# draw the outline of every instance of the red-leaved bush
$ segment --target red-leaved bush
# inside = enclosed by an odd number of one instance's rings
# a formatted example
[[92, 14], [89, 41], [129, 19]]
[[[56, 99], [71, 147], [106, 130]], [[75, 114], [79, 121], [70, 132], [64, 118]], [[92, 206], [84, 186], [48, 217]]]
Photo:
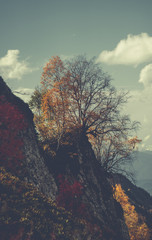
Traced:
[[14, 173], [16, 173], [21, 165], [21, 160], [23, 159], [22, 148], [23, 143], [19, 134], [21, 130], [25, 129], [26, 125], [24, 118], [24, 117], [17, 108], [17, 106], [13, 105], [9, 102], [6, 99], [4, 95], [0, 96], [0, 165], [5, 167], [7, 169]]
[[[21, 240], [24, 232], [24, 228], [20, 228], [17, 233], [11, 236], [10, 235], [10, 240]], [[26, 240], [28, 240], [27, 237]]]
[[71, 183], [61, 175], [58, 176], [59, 184], [59, 193], [56, 200], [58, 206], [63, 207], [67, 210], [71, 212], [76, 215], [83, 214], [84, 214], [85, 210], [85, 205], [82, 201], [83, 187], [80, 182], [75, 180], [73, 183]]

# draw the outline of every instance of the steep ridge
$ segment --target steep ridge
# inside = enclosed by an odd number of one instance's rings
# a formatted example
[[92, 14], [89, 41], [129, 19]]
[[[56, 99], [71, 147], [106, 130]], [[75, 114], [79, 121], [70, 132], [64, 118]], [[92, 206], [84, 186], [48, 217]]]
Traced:
[[[51, 199], [55, 200], [59, 194], [59, 188], [58, 175], [64, 175], [64, 177], [72, 182], [77, 181], [81, 183], [83, 187], [82, 201], [85, 205], [85, 214], [77, 217], [83, 219], [87, 219], [87, 221], [100, 227], [102, 232], [102, 239], [112, 240], [129, 240], [128, 230], [125, 224], [121, 206], [114, 200], [112, 188], [109, 181], [108, 181], [105, 173], [95, 157], [94, 153], [88, 140], [81, 129], [78, 131], [74, 131], [72, 146], [72, 151], [76, 154], [74, 158], [70, 156], [66, 149], [67, 147], [61, 145], [58, 150], [55, 161], [51, 159], [47, 159], [47, 166], [45, 163], [46, 161], [40, 152], [36, 136], [36, 133], [33, 122], [33, 115], [28, 106], [20, 99], [12, 94], [11, 90], [6, 85], [2, 78], [0, 78], [0, 97], [3, 97], [3, 101], [7, 102], [16, 107], [23, 116], [26, 121], [26, 128], [19, 131], [19, 137], [22, 139], [23, 143], [21, 148], [24, 156], [23, 161], [24, 171], [24, 176], [21, 177], [21, 181], [34, 184], [33, 185], [37, 188], [39, 192], [47, 196], [51, 197]], [[16, 181], [3, 170], [2, 171], [1, 180], [3, 184], [2, 187], [4, 191], [3, 198], [4, 203], [1, 207], [1, 210], [5, 208], [5, 201], [4, 197], [7, 193], [7, 200], [9, 197], [9, 192], [5, 191], [6, 184], [11, 188], [10, 192], [15, 191], [13, 186], [10, 182]], [[72, 236], [71, 239], [92, 239], [92, 240], [101, 239], [99, 236], [91, 236], [91, 232], [82, 236], [82, 234], [79, 227], [79, 231]], [[63, 236], [64, 234], [62, 230], [58, 231], [59, 237], [50, 239], [70, 239]], [[9, 183], [5, 182], [6, 178], [10, 179]], [[27, 203], [22, 198], [22, 204]], [[72, 228], [77, 229], [76, 223]], [[66, 222], [70, 222], [68, 216]], [[1, 226], [6, 224], [0, 222]], [[30, 190], [32, 195], [34, 190]], [[9, 128], [8, 133], [12, 130]], [[42, 238], [43, 234], [40, 239], [45, 239], [47, 238]], [[43, 202], [42, 198], [39, 202]], [[39, 214], [43, 214], [44, 210]], [[2, 212], [2, 220], [3, 218], [3, 210]], [[39, 238], [31, 238], [36, 240]], [[86, 229], [86, 232], [91, 230]], [[1, 131], [2, 125], [1, 124], [0, 129]], [[36, 197], [35, 200], [40, 197]], [[37, 209], [33, 211], [39, 211]], [[51, 221], [55, 221], [52, 218]], [[26, 190], [24, 190], [24, 195]], [[32, 201], [31, 197], [30, 201]], [[66, 228], [64, 228], [65, 232]], [[70, 150], [71, 152], [71, 145]]]
[[138, 187], [129, 180], [124, 176], [120, 174], [114, 174], [112, 178], [113, 185], [114, 184], [120, 184], [122, 188], [125, 192], [126, 194], [129, 198], [130, 203], [134, 206], [137, 213], [142, 216], [145, 220], [145, 222], [150, 230], [151, 230], [152, 226], [152, 198], [148, 192], [143, 189], [139, 187]]
[[28, 104], [24, 103], [21, 99], [15, 96], [7, 86], [1, 77], [0, 78], [0, 96], [4, 96], [7, 102], [14, 106], [16, 106], [19, 111], [24, 117], [26, 119], [27, 125], [26, 129], [22, 131], [20, 131], [20, 137], [23, 141], [23, 145], [22, 149], [24, 157], [24, 166], [26, 169], [26, 176], [24, 176], [25, 180], [32, 183], [43, 193], [48, 196], [51, 196], [54, 200], [55, 193], [56, 195], [57, 188], [53, 178], [46, 167], [44, 163], [44, 160], [41, 154], [39, 149], [38, 144], [36, 137], [36, 134], [33, 122], [33, 115], [28, 106]]
[[[105, 239], [129, 239], [128, 231], [124, 222], [124, 219], [121, 207], [113, 198], [113, 193], [111, 185], [107, 179], [106, 174], [101, 166], [97, 161], [93, 151], [87, 137], [82, 133], [84, 132], [79, 128], [79, 132], [69, 133], [73, 135], [69, 138], [74, 140], [70, 142], [70, 147], [60, 145], [57, 154], [54, 165], [51, 161], [49, 167], [53, 167], [57, 177], [58, 174], [63, 174], [68, 179], [72, 180], [77, 179], [82, 184], [83, 188], [83, 192], [82, 201], [85, 203], [86, 207], [85, 213], [88, 220], [92, 221], [101, 227]], [[74, 160], [68, 154], [68, 152], [75, 154]]]

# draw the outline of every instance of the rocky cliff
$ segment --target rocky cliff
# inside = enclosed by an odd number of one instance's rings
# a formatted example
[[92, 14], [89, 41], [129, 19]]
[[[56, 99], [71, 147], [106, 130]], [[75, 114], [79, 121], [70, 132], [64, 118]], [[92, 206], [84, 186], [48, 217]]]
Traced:
[[24, 166], [26, 169], [26, 174], [24, 177], [25, 180], [32, 183], [43, 193], [48, 196], [49, 196], [54, 199], [57, 190], [56, 185], [53, 178], [46, 167], [44, 163], [44, 160], [41, 154], [39, 149], [34, 126], [33, 121], [33, 115], [28, 106], [28, 104], [24, 103], [20, 98], [16, 97], [6, 85], [2, 78], [0, 76], [0, 96], [4, 96], [7, 102], [14, 106], [16, 106], [19, 111], [24, 117], [25, 118], [27, 123], [27, 127], [22, 131], [20, 131], [20, 137], [23, 141], [23, 145], [22, 149], [24, 157]]
[[[55, 238], [55, 229], [50, 238], [42, 237], [44, 236], [34, 238], [33, 232], [36, 231], [32, 220], [32, 227], [29, 218], [25, 215], [25, 210], [30, 214], [27, 208], [30, 208], [29, 204], [25, 209], [24, 203], [26, 206], [26, 200], [20, 199], [22, 207], [22, 217], [19, 221], [21, 225], [21, 219], [25, 222], [25, 218], [29, 220], [27, 226], [30, 228], [29, 233], [29, 239], [86, 239], [129, 240], [128, 230], [125, 224], [122, 210], [120, 205], [114, 200], [112, 188], [102, 168], [96, 159], [94, 153], [88, 140], [81, 130], [71, 133], [73, 140], [70, 144], [70, 149], [66, 146], [61, 145], [58, 150], [54, 159], [48, 156], [47, 159], [41, 153], [38, 145], [35, 128], [33, 122], [33, 115], [28, 106], [20, 99], [12, 94], [11, 90], [6, 85], [2, 78], [0, 78], [0, 96], [3, 97], [3, 103], [1, 100], [1, 105], [6, 102], [16, 107], [26, 121], [26, 128], [19, 131], [18, 136], [22, 141], [21, 149], [24, 156], [22, 160], [24, 168], [24, 176], [21, 177], [21, 183], [18, 183], [18, 179], [14, 180], [19, 185], [23, 186], [24, 182], [31, 183], [36, 187], [39, 192], [37, 197], [33, 197], [34, 201], [39, 201], [39, 205], [36, 205], [37, 209], [34, 208], [35, 202], [32, 202], [32, 197], [31, 196], [30, 200], [32, 206], [31, 211], [38, 214], [42, 215], [42, 219], [39, 218], [39, 226], [43, 223], [40, 221], [46, 217], [49, 218], [51, 223], [62, 222], [61, 219], [64, 219], [64, 224], [57, 228], [58, 238]], [[74, 221], [70, 220], [70, 215], [62, 213], [63, 209], [56, 209], [51, 212], [56, 212], [60, 217], [52, 215], [47, 215], [45, 206], [40, 212], [41, 206], [47, 201], [43, 195], [55, 200], [59, 194], [60, 187], [58, 179], [58, 175], [61, 175], [72, 182], [76, 181], [83, 186], [81, 200], [84, 204], [85, 214], [76, 216], [80, 221]], [[5, 209], [5, 204], [8, 205], [10, 204], [5, 200], [5, 196], [8, 199], [11, 193], [18, 190], [17, 188], [12, 186], [13, 178], [2, 169], [2, 173], [1, 177], [3, 192], [3, 204], [1, 208]], [[99, 235], [91, 233], [90, 226], [95, 226], [100, 228], [102, 237]], [[25, 184], [21, 191], [27, 196], [26, 190], [30, 191], [30, 195], [33, 196], [33, 190]], [[0, 222], [2, 228], [9, 223], [8, 218], [3, 221], [4, 217], [2, 212]], [[82, 230], [79, 226], [80, 222], [86, 226]], [[71, 238], [66, 234], [71, 228]], [[4, 125], [0, 124], [0, 131]], [[9, 191], [6, 191], [6, 186], [9, 187]], [[8, 211], [1, 211], [5, 213], [9, 214]], [[9, 178], [9, 184], [5, 179]], [[46, 207], [49, 208], [49, 201]], [[11, 129], [7, 129], [8, 134]], [[67, 225], [71, 222], [72, 225]], [[19, 195], [12, 195], [17, 197]], [[18, 211], [17, 209], [12, 211]], [[17, 239], [23, 239], [21, 237]]]
[[[82, 184], [83, 188], [83, 192], [82, 201], [85, 203], [86, 207], [85, 213], [88, 219], [96, 224], [101, 227], [105, 239], [129, 239], [128, 230], [125, 225], [124, 220], [123, 213], [120, 205], [115, 201], [113, 197], [113, 193], [111, 185], [103, 169], [96, 159], [90, 143], [87, 138], [79, 128], [79, 131], [70, 133], [70, 145], [67, 144], [68, 140], [66, 138], [66, 145], [60, 145], [56, 154], [56, 156], [54, 160], [49, 159], [48, 167], [54, 171], [56, 177], [60, 174], [64, 175], [68, 179], [72, 180], [77, 179]], [[73, 153], [75, 157], [71, 158], [71, 153]]]

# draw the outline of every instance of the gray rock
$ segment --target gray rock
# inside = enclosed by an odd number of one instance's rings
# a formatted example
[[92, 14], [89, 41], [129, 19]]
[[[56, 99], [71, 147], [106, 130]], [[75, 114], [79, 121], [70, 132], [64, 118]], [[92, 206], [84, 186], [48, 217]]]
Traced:
[[46, 167], [44, 159], [41, 153], [40, 152], [36, 136], [36, 132], [34, 127], [33, 118], [33, 114], [26, 103], [25, 103], [19, 98], [14, 95], [5, 83], [1, 77], [0, 78], [0, 95], [4, 95], [6, 97], [7, 101], [16, 106], [17, 106], [18, 110], [23, 114], [27, 123], [27, 125], [26, 130], [21, 131], [20, 134], [22, 140], [24, 144], [23, 145], [24, 161], [24, 165], [26, 169], [26, 175], [24, 179], [28, 182], [32, 183], [33, 184], [43, 193], [47, 196], [52, 197], [50, 198], [55, 199], [56, 191], [57, 191], [57, 187], [53, 177]]

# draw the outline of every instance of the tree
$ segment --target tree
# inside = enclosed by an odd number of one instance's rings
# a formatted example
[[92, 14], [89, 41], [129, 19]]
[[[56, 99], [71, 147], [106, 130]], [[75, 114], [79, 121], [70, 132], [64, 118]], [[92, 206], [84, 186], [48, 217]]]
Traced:
[[92, 144], [94, 151], [98, 161], [99, 161], [107, 173], [121, 173], [127, 176], [128, 177], [132, 180], [134, 180], [134, 174], [132, 166], [133, 159], [134, 159], [136, 155], [136, 151], [133, 150], [136, 149], [137, 144], [138, 144], [142, 141], [136, 137], [129, 138], [129, 133], [128, 131], [126, 135], [124, 135], [123, 136], [121, 132], [114, 132], [109, 135], [110, 136], [104, 135], [99, 135], [95, 137], [91, 137], [90, 140]]
[[104, 155], [104, 163], [109, 162], [105, 167], [106, 171], [111, 165], [111, 168], [118, 163], [116, 156], [122, 159], [122, 153], [124, 150], [123, 159], [124, 159], [128, 149], [124, 151], [126, 143], [131, 136], [132, 131], [136, 129], [138, 123], [131, 122], [128, 116], [122, 116], [120, 112], [122, 106], [127, 100], [127, 93], [121, 91], [117, 92], [115, 88], [111, 84], [111, 79], [109, 75], [103, 72], [100, 65], [96, 63], [96, 59], [94, 58], [87, 60], [85, 56], [79, 56], [68, 61], [63, 62], [59, 57], [52, 57], [43, 69], [41, 85], [41, 91], [44, 92], [41, 103], [41, 109], [42, 113], [41, 118], [36, 118], [37, 127], [43, 141], [50, 140], [53, 135], [59, 142], [64, 133], [71, 130], [72, 128], [81, 129], [82, 132], [89, 137], [90, 141], [94, 138], [94, 142], [100, 139], [102, 151], [108, 147], [109, 150]]
[[124, 212], [124, 216], [126, 224], [127, 225], [130, 237], [131, 240], [141, 240], [145, 239], [146, 240], [150, 240], [150, 233], [148, 228], [145, 222], [143, 217], [138, 214], [135, 209], [135, 206], [130, 203], [128, 197], [123, 190], [120, 184], [116, 184], [114, 188], [114, 198], [120, 203], [122, 208]]
[[29, 104], [30, 108], [34, 110], [39, 116], [41, 113], [41, 103], [43, 95], [43, 94], [40, 88], [38, 87], [37, 86], [33, 94], [32, 95], [30, 100], [28, 104]]

